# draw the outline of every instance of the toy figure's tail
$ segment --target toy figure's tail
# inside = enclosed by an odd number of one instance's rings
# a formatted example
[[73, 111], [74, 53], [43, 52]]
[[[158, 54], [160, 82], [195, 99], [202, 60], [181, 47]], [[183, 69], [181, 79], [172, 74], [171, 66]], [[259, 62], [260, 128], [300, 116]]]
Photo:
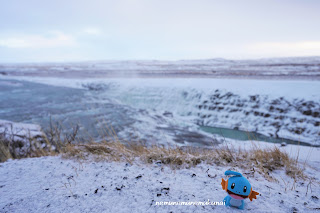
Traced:
[[254, 192], [251, 188], [251, 191], [248, 197], [250, 200], [251, 202], [253, 199], [257, 199], [256, 195], [259, 195], [259, 193], [255, 191]]
[[222, 177], [222, 183], [221, 181], [222, 189], [226, 191], [227, 191], [228, 183], [228, 179], [226, 182]]

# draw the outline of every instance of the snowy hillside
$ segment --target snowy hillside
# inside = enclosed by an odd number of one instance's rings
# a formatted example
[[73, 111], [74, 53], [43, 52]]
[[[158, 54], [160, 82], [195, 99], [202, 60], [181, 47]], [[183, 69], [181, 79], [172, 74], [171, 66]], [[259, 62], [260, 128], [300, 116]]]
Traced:
[[[221, 178], [227, 179], [223, 172], [231, 168], [223, 166], [201, 164], [193, 168], [173, 170], [159, 162], [147, 165], [143, 163], [107, 162], [79, 161], [67, 160], [57, 156], [53, 157], [32, 158], [20, 160], [13, 160], [0, 164], [0, 194], [6, 196], [1, 196], [0, 203], [0, 212], [172, 212], [239, 212], [239, 210], [217, 205], [156, 205], [162, 202], [221, 202], [227, 193], [221, 189]], [[276, 170], [270, 174], [277, 181], [270, 181], [250, 167], [241, 171], [250, 182], [254, 190], [260, 193], [256, 200], [250, 201], [246, 199], [245, 209], [250, 212], [314, 212], [319, 210], [319, 201], [320, 188], [318, 182], [320, 177], [318, 169], [319, 161], [318, 157], [320, 149], [306, 148], [300, 152], [307, 154], [299, 157], [302, 163], [307, 160], [308, 164], [305, 168], [305, 173], [313, 178], [295, 181], [286, 175], [284, 171]], [[293, 157], [298, 152], [297, 146], [282, 147]], [[251, 144], [246, 144], [242, 147], [249, 148]], [[271, 144], [265, 144], [267, 148]], [[239, 145], [237, 141], [232, 142]]]

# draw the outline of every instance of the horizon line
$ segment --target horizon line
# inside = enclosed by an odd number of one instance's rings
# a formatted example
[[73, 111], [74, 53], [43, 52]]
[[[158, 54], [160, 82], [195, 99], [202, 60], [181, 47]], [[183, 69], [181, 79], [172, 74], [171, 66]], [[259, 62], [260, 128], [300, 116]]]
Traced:
[[51, 64], [49, 63], [56, 64], [79, 63], [91, 63], [112, 62], [131, 62], [144, 61], [149, 62], [154, 61], [165, 62], [169, 62], [190, 61], [206, 61], [215, 60], [236, 61], [255, 61], [262, 60], [283, 59], [291, 59], [312, 58], [319, 58], [320, 60], [320, 55], [312, 55], [310, 56], [290, 56], [270, 57], [249, 58], [237, 59], [235, 59], [219, 57], [210, 58], [194, 59], [167, 59], [169, 60], [161, 59], [107, 59], [87, 60], [79, 60], [59, 61], [46, 61], [40, 62], [42, 61], [35, 62], [37, 61], [21, 62], [1, 62], [0, 60], [0, 64]]

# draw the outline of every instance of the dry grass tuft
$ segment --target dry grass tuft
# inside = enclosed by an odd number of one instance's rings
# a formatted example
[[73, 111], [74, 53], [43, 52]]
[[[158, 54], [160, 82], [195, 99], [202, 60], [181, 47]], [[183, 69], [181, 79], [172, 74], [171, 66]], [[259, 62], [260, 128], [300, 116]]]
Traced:
[[18, 159], [30, 157], [39, 157], [44, 156], [53, 155], [57, 154], [56, 150], [54, 149], [52, 145], [42, 138], [34, 138], [28, 137], [22, 138], [19, 140], [10, 140], [2, 134], [0, 136], [0, 162], [3, 162], [9, 159]]
[[0, 162], [3, 162], [9, 159], [18, 159], [32, 157], [39, 157], [43, 156], [56, 155], [64, 151], [67, 147], [69, 145], [74, 142], [79, 128], [78, 126], [72, 129], [71, 133], [63, 133], [62, 126], [58, 123], [54, 124], [50, 121], [50, 128], [41, 135], [31, 136], [30, 132], [25, 135], [20, 135], [6, 129], [2, 132], [0, 132]]
[[190, 168], [202, 163], [213, 165], [217, 165], [233, 167], [239, 167], [247, 170], [252, 169], [262, 174], [268, 179], [272, 179], [271, 172], [280, 169], [284, 169], [289, 176], [293, 178], [304, 178], [303, 169], [299, 167], [298, 163], [289, 157], [288, 154], [283, 152], [277, 147], [266, 149], [255, 148], [248, 150], [244, 150], [240, 149], [236, 150], [232, 147], [224, 146], [210, 149], [208, 148], [182, 147], [167, 147], [154, 145], [149, 147], [143, 144], [136, 143], [124, 145], [118, 141], [106, 142], [107, 141], [99, 143], [91, 143], [83, 145], [71, 145], [66, 149], [64, 150], [63, 157], [84, 160], [92, 159], [98, 161], [120, 161], [133, 163], [131, 162], [138, 160], [150, 164], [167, 165], [174, 169], [186, 168]]
[[121, 143], [113, 131], [108, 133], [113, 136], [113, 141], [91, 142], [81, 143], [76, 140], [76, 136], [78, 132], [78, 125], [72, 132], [67, 134], [63, 133], [61, 126], [51, 124], [50, 129], [45, 132], [42, 138], [25, 138], [25, 141], [16, 141], [8, 140], [8, 137], [0, 136], [0, 163], [10, 158], [17, 159], [27, 157], [36, 157], [61, 154], [65, 158], [71, 158], [81, 160], [86, 160], [91, 159], [99, 161], [143, 162], [149, 164], [167, 165], [174, 169], [185, 168], [190, 168], [202, 163], [225, 166], [236, 168], [242, 168], [246, 170], [256, 171], [262, 174], [267, 178], [272, 180], [271, 172], [280, 169], [284, 169], [287, 175], [295, 179], [300, 178], [304, 178], [303, 169], [299, 166], [298, 161], [289, 157], [287, 153], [283, 152], [277, 147], [267, 149], [256, 146], [248, 150], [240, 149], [236, 149], [227, 145], [223, 146], [208, 148], [186, 147], [167, 147], [159, 145], [148, 146], [142, 143]]
[[8, 141], [1, 137], [0, 140], [0, 162], [4, 162], [9, 159], [12, 158], [12, 154], [11, 153], [8, 145], [9, 143]]
[[287, 175], [293, 178], [304, 178], [303, 169], [299, 166], [297, 161], [289, 157], [287, 153], [282, 152], [278, 147], [275, 147], [271, 149], [255, 149], [253, 153], [253, 159], [257, 159], [256, 166], [261, 170], [266, 172], [270, 172], [277, 169], [282, 168], [284, 167]]

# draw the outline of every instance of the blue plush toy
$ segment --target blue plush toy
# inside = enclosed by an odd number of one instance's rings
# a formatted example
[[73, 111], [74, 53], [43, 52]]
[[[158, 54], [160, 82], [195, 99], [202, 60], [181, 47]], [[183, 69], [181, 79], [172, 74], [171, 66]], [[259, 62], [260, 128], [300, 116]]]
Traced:
[[229, 171], [229, 170], [225, 172], [225, 175], [234, 175], [227, 180], [222, 179], [221, 186], [222, 184], [222, 189], [226, 191], [228, 194], [224, 199], [225, 205], [235, 207], [240, 209], [244, 209], [244, 198], [249, 198], [251, 202], [253, 200], [251, 199], [256, 199], [256, 195], [260, 194], [259, 193], [252, 190], [251, 184], [249, 182], [246, 178], [241, 175], [243, 174], [233, 171]]

